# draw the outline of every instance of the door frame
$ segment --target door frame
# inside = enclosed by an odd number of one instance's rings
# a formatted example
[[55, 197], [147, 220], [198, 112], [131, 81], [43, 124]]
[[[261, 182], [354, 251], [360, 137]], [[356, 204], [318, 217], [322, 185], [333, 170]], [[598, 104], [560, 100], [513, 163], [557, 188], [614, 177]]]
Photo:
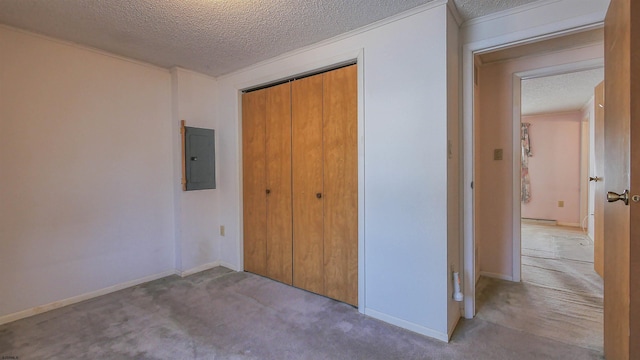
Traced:
[[[475, 206], [473, 185], [474, 181], [475, 152], [474, 147], [474, 111], [475, 91], [474, 87], [475, 55], [480, 53], [493, 51], [516, 45], [520, 45], [603, 27], [604, 19], [599, 16], [595, 15], [586, 19], [576, 20], [576, 24], [569, 24], [565, 22], [552, 23], [517, 32], [475, 41], [471, 41], [462, 45], [462, 111], [463, 161], [463, 187], [462, 191], [463, 205], [463, 237], [462, 241], [463, 267], [464, 317], [471, 320], [476, 314], [475, 294], [476, 276], [475, 265]], [[518, 203], [517, 209], [518, 217], [514, 219], [514, 224], [517, 218], [518, 237], [519, 240], [520, 221], [519, 217], [520, 209], [519, 195], [513, 201]], [[466, 27], [465, 32], [469, 34], [474, 32], [473, 24]], [[519, 134], [520, 130], [518, 126], [518, 150], [519, 148]], [[518, 273], [520, 268], [520, 261], [518, 261]], [[518, 173], [518, 185], [521, 177]], [[518, 258], [520, 250], [520, 245], [518, 245]], [[518, 170], [520, 161], [518, 157]], [[479, 26], [485, 26], [481, 22]], [[517, 186], [518, 194], [520, 186]], [[516, 250], [514, 246], [514, 255]], [[516, 226], [512, 225], [512, 229]]]
[[517, 72], [513, 74], [512, 93], [513, 112], [512, 131], [513, 142], [512, 143], [513, 158], [512, 169], [512, 199], [513, 211], [512, 236], [513, 239], [512, 282], [521, 282], [521, 231], [522, 227], [521, 214], [521, 156], [516, 156], [521, 150], [521, 142], [520, 138], [521, 126], [521, 86], [522, 80], [532, 79], [550, 76], [560, 75], [574, 72], [590, 70], [604, 67], [604, 57], [598, 59], [586, 60]]

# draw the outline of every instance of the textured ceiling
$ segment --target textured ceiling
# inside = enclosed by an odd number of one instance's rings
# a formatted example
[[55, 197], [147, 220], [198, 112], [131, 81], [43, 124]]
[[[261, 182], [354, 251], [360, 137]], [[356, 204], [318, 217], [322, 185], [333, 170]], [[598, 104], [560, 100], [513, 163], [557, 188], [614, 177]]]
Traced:
[[560, 75], [522, 80], [522, 115], [528, 115], [579, 110], [589, 101], [594, 92], [594, 87], [604, 79], [604, 68], [577, 72]]
[[[434, 0], [268, 0], [258, 1], [236, 0], [81, 0], [0, 0], [0, 23], [92, 47], [167, 68], [178, 66], [214, 76], [222, 75], [295, 49], [321, 41], [427, 3]], [[533, 0], [454, 0], [464, 20], [531, 2]]]
[[455, 0], [455, 3], [462, 18], [469, 19], [491, 14], [500, 11], [523, 5], [538, 1], [536, 0]]

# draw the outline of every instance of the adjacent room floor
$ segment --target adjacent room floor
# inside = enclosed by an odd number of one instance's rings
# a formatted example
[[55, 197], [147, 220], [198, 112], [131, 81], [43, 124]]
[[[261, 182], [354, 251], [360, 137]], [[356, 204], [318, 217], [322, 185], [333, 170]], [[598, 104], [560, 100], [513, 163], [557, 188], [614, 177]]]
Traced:
[[544, 225], [535, 225], [522, 223], [522, 282], [518, 283], [482, 277], [477, 286], [477, 318], [496, 324], [553, 340], [603, 353], [603, 281], [593, 268], [593, 241], [578, 228]]
[[172, 276], [0, 326], [0, 356], [24, 359], [316, 359], [524, 359], [600, 359], [598, 352], [518, 330], [482, 319], [462, 320], [449, 344], [396, 327], [361, 314], [354, 307], [252, 274], [235, 272], [220, 267], [185, 278]]

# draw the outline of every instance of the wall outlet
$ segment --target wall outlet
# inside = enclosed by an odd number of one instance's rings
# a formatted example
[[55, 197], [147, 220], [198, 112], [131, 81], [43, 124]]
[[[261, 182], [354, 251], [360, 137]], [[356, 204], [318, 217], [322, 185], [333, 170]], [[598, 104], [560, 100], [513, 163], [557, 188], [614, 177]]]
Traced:
[[558, 200], [558, 207], [564, 207], [564, 201], [560, 200], [559, 202]]
[[503, 160], [503, 149], [494, 149], [494, 160]]
[[219, 231], [220, 232], [220, 236], [225, 236], [225, 229], [224, 225], [221, 225]]

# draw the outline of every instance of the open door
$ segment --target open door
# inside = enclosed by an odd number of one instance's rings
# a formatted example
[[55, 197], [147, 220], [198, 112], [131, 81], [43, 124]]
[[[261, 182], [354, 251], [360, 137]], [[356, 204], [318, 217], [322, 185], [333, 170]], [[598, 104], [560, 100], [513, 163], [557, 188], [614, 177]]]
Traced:
[[611, 0], [605, 22], [605, 164], [604, 183], [608, 191], [604, 214], [604, 256], [605, 287], [604, 296], [604, 336], [605, 358], [610, 359], [640, 359], [640, 86], [640, 39], [637, 35], [640, 31], [640, 2], [635, 0]]
[[604, 277], [604, 208], [606, 200], [606, 191], [602, 180], [604, 173], [604, 116], [604, 105], [605, 88], [604, 81], [597, 85], [594, 91], [595, 118], [594, 125], [595, 168], [589, 180], [593, 182], [594, 190], [594, 270], [602, 277]]

